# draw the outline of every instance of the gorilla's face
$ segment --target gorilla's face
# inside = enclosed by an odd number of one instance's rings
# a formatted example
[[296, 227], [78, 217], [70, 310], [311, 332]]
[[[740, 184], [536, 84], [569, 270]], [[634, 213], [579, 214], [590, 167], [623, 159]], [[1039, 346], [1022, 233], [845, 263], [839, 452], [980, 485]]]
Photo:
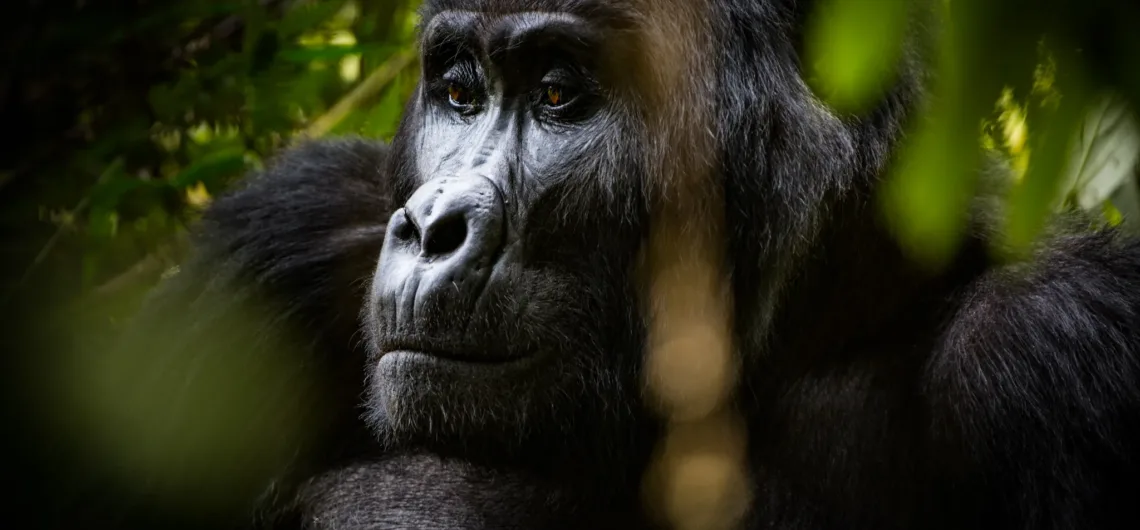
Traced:
[[625, 393], [633, 390], [642, 334], [632, 273], [646, 222], [639, 130], [623, 69], [612, 59], [620, 46], [605, 20], [568, 12], [485, 13], [436, 7], [425, 11], [421, 40], [423, 78], [394, 143], [393, 170], [397, 209], [392, 215], [365, 317], [372, 349], [371, 413], [374, 425], [390, 444], [424, 443], [438, 447], [496, 446], [504, 449], [541, 440], [574, 439], [586, 422], [618, 425], [617, 416], [629, 414]]

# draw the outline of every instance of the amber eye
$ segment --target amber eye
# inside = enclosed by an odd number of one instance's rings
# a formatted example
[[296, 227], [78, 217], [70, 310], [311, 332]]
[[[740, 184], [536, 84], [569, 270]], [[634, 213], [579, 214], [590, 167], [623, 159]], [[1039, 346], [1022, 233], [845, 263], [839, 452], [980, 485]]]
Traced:
[[470, 91], [461, 85], [454, 83], [449, 83], [447, 90], [448, 90], [449, 103], [456, 107], [469, 107], [473, 102]]
[[566, 99], [562, 89], [560, 87], [552, 86], [547, 86], [544, 92], [544, 99], [543, 103], [552, 107], [557, 107], [565, 103]]

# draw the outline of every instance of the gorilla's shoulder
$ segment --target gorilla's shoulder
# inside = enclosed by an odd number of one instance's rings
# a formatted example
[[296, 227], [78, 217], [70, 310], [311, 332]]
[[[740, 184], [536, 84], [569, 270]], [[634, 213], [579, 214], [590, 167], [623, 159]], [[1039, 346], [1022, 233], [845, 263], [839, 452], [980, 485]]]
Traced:
[[[265, 169], [249, 176], [240, 187], [222, 198], [208, 210], [205, 216], [207, 221], [223, 221], [233, 217], [242, 218], [238, 211], [262, 211], [306, 209], [311, 214], [313, 209], [337, 213], [329, 209], [335, 206], [348, 207], [350, 212], [370, 206], [387, 206], [387, 183], [384, 177], [389, 149], [385, 143], [359, 138], [349, 137], [324, 140], [307, 140], [282, 151], [269, 161]], [[303, 226], [311, 226], [306, 218]]]
[[389, 144], [376, 140], [352, 136], [321, 139], [305, 139], [279, 152], [267, 163], [267, 170], [254, 175], [248, 180], [251, 187], [277, 180], [302, 181], [315, 178], [328, 181], [357, 180], [380, 182], [389, 152]]
[[1057, 434], [1074, 435], [1085, 442], [1132, 439], [1127, 436], [1105, 436], [1118, 427], [1136, 424], [1140, 414], [1140, 242], [1113, 229], [1087, 233], [1073, 233], [1052, 237], [1027, 261], [994, 268], [969, 287], [936, 352], [929, 371], [941, 398], [957, 403], [952, 408], [978, 432], [1016, 432], [1034, 443], [1058, 442]]
[[388, 181], [384, 178], [389, 148], [385, 143], [359, 138], [305, 141], [285, 150], [269, 161], [265, 169], [252, 175], [237, 189], [219, 198], [204, 214], [198, 229], [196, 244], [201, 252], [237, 255], [246, 264], [268, 260], [312, 259], [321, 255], [320, 249], [327, 248], [331, 252], [348, 248], [336, 242], [362, 234], [373, 236], [382, 233], [389, 205]]
[[[216, 299], [203, 313], [218, 313], [223, 301], [244, 294], [275, 297], [293, 309], [312, 315], [341, 304], [359, 304], [358, 284], [371, 273], [373, 261], [383, 241], [389, 207], [388, 183], [385, 176], [388, 147], [381, 142], [357, 138], [304, 141], [280, 152], [260, 171], [250, 175], [237, 188], [218, 197], [203, 214], [192, 235], [194, 253], [171, 281], [163, 282], [154, 298], [174, 301], [175, 305], [200, 298], [201, 293], [212, 293]], [[345, 317], [343, 325], [354, 329], [354, 319]], [[196, 318], [192, 315], [178, 318], [184, 320]]]
[[1087, 350], [1092, 354], [1140, 347], [1140, 250], [1140, 241], [1111, 228], [1094, 232], [1058, 234], [1048, 238], [1028, 260], [994, 268], [972, 286], [961, 313], [960, 325], [972, 328], [974, 339], [983, 328], [988, 334], [1009, 336], [1010, 341], [1038, 341]]

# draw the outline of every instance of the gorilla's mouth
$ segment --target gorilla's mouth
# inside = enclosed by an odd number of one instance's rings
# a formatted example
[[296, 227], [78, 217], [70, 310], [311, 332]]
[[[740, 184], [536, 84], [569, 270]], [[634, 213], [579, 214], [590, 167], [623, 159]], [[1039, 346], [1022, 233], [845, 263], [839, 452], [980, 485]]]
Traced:
[[494, 351], [468, 344], [442, 344], [432, 341], [403, 338], [384, 341], [378, 349], [379, 354], [377, 360], [390, 355], [398, 355], [409, 360], [432, 360], [453, 362], [469, 364], [503, 364], [526, 359], [529, 355], [508, 354], [504, 352]]
[[502, 358], [492, 357], [475, 356], [468, 354], [457, 354], [445, 352], [400, 349], [383, 352], [380, 358], [384, 360], [395, 360], [399, 362], [420, 363], [426, 363], [443, 366], [449, 365], [456, 366], [486, 366], [486, 367], [511, 365], [527, 359], [526, 357], [506, 357]]

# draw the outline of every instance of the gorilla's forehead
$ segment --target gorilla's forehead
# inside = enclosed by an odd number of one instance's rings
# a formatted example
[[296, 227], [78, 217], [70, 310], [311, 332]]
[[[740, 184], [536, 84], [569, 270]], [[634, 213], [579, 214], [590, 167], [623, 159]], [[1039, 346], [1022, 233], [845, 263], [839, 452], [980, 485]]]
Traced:
[[635, 10], [635, 0], [426, 0], [421, 9], [421, 19], [426, 22], [442, 11], [463, 11], [480, 13], [493, 16], [527, 12], [565, 13], [577, 16], [586, 20], [613, 25], [624, 26], [633, 21]]

